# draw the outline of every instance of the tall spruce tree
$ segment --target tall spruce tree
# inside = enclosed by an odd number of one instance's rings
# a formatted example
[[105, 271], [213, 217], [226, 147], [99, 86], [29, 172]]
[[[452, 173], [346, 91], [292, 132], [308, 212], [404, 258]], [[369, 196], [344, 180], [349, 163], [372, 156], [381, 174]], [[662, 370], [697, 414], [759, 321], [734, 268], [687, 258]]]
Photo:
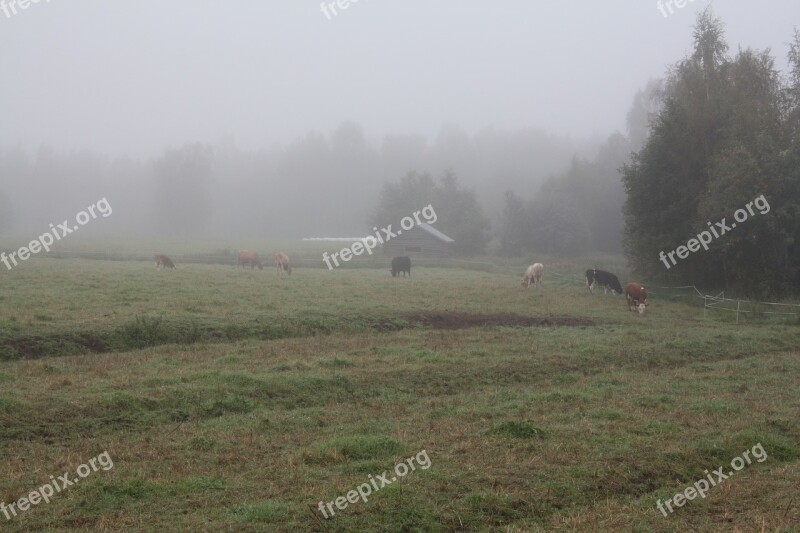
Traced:
[[785, 189], [781, 192], [787, 203], [781, 210], [787, 223], [786, 227], [788, 252], [787, 257], [788, 285], [792, 285], [796, 291], [800, 293], [800, 31], [795, 30], [788, 54], [790, 69], [787, 86], [784, 93], [786, 149], [780, 153], [780, 163], [784, 179]]
[[726, 46], [722, 39], [721, 23], [711, 16], [710, 10], [706, 10], [699, 16], [695, 31], [695, 54], [681, 61], [669, 72], [665, 82], [663, 107], [654, 122], [649, 140], [623, 169], [623, 181], [627, 194], [624, 210], [626, 220], [624, 249], [635, 270], [647, 275], [659, 273], [665, 267], [658, 262], [658, 253], [664, 249], [671, 250], [681, 242], [685, 242], [692, 229], [698, 209], [698, 199], [706, 188], [710, 155], [718, 142], [719, 133], [716, 128], [722, 108], [718, 91], [720, 72], [724, 67]]

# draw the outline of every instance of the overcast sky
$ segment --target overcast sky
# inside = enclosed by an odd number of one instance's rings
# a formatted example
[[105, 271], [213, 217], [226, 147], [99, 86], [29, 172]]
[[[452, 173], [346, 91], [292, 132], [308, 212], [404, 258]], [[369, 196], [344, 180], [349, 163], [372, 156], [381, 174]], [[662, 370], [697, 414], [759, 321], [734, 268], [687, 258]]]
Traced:
[[[419, 133], [433, 138], [443, 124], [459, 124], [471, 133], [487, 126], [512, 129], [533, 127], [579, 138], [622, 130], [634, 92], [690, 50], [695, 16], [708, 3], [695, 1], [665, 18], [652, 1], [430, 0], [362, 0], [326, 17], [318, 0], [150, 1], [42, 0], [8, 17], [0, 10], [0, 146], [47, 144], [58, 150], [80, 150], [145, 157], [192, 141], [215, 143], [225, 137], [248, 149], [284, 144], [312, 129], [328, 132], [346, 119], [362, 124], [369, 140], [377, 143], [385, 133]], [[794, 25], [800, 24], [799, 0], [737, 1], [717, 2], [713, 11], [724, 20], [732, 53], [740, 45], [772, 49], [782, 70]]]

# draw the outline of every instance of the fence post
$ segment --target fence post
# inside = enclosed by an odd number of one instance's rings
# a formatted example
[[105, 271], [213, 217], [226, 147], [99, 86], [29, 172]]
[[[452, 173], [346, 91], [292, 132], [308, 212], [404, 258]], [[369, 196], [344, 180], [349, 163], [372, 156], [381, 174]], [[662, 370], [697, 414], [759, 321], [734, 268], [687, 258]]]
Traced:
[[707, 296], [705, 295], [703, 296], [704, 300], [704, 319], [706, 318], [707, 300]]
[[736, 314], [737, 321], [737, 325], [739, 322], [739, 314], [740, 304], [740, 300], [737, 299], [737, 316]]

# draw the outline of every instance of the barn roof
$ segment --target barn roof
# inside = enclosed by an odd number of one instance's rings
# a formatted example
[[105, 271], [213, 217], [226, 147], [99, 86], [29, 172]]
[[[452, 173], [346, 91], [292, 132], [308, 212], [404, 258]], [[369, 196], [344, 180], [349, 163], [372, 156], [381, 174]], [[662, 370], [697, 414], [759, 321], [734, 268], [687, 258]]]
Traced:
[[455, 241], [453, 239], [426, 223], [420, 223], [419, 226], [421, 228], [438, 239], [444, 242], [449, 243], [454, 243]]

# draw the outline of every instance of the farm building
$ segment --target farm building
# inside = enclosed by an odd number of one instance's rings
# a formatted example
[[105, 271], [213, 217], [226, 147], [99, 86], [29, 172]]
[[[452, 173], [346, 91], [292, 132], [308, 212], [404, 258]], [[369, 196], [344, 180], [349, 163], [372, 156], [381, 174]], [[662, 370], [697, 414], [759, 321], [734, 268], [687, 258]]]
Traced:
[[391, 257], [402, 256], [440, 258], [449, 256], [454, 240], [426, 223], [422, 223], [409, 230], [402, 230], [402, 233], [383, 244], [384, 254]]

